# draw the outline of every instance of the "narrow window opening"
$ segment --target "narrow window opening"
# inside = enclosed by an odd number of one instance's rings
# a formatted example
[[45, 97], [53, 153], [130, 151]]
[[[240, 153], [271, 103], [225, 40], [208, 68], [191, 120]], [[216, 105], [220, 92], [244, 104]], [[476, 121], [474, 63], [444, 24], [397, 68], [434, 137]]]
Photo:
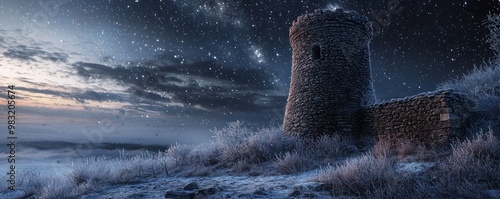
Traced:
[[321, 50], [319, 46], [313, 46], [312, 51], [312, 56], [313, 60], [316, 60], [321, 59]]

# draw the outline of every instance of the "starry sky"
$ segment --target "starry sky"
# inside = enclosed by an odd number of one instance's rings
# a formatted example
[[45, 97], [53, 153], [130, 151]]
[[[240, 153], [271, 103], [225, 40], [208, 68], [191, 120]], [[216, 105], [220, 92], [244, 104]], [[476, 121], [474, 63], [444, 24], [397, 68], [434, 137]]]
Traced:
[[[101, 142], [125, 142], [161, 144], [166, 140], [184, 142], [199, 142], [210, 138], [210, 129], [223, 127], [227, 122], [240, 120], [251, 126], [258, 127], [280, 124], [283, 117], [291, 74], [291, 50], [288, 38], [288, 31], [292, 21], [298, 16], [316, 9], [330, 9], [340, 7], [365, 15], [380, 27], [370, 45], [372, 72], [376, 94], [379, 99], [397, 98], [434, 90], [439, 83], [457, 77], [491, 59], [493, 55], [486, 41], [488, 31], [484, 26], [486, 14], [500, 14], [500, 0], [440, 0], [430, 1], [390, 0], [313, 0], [281, 0], [277, 1], [239, 0], [205, 0], [201, 1], [181, 0], [28, 0], [24, 1], [2, 0], [0, 7], [0, 82], [5, 91], [7, 85], [14, 84], [18, 93], [18, 126], [20, 138], [28, 140], [59, 140]], [[390, 6], [395, 4], [400, 11], [381, 18], [376, 15], [387, 12]], [[0, 93], [0, 103], [6, 104], [6, 91]], [[2, 112], [6, 112], [6, 106], [1, 106]]]

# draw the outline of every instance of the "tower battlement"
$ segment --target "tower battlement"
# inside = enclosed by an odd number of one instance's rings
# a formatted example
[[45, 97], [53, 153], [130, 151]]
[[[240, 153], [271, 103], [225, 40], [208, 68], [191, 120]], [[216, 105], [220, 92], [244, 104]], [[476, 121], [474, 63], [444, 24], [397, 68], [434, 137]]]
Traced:
[[364, 35], [370, 39], [372, 38], [373, 32], [371, 24], [366, 16], [361, 15], [354, 11], [346, 11], [342, 9], [330, 10], [324, 10], [318, 9], [311, 13], [307, 13], [297, 17], [293, 22], [289, 32], [290, 38], [292, 41], [297, 35], [320, 29], [325, 28], [333, 26], [347, 26], [359, 29], [356, 31]]

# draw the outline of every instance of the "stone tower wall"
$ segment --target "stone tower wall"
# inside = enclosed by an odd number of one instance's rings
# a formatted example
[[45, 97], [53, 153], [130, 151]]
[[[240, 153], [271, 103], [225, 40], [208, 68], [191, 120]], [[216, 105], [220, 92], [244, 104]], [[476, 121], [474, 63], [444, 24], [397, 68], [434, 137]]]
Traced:
[[297, 18], [290, 29], [290, 41], [293, 52], [292, 59], [292, 74], [283, 127], [285, 132], [307, 136], [313, 136], [326, 133], [343, 133], [350, 134], [353, 130], [357, 112], [374, 98], [371, 75], [369, 48], [369, 43], [372, 37], [372, 31], [371, 24], [366, 17], [354, 12], [339, 10], [332, 11], [328, 10], [317, 10], [313, 13], [308, 13]]

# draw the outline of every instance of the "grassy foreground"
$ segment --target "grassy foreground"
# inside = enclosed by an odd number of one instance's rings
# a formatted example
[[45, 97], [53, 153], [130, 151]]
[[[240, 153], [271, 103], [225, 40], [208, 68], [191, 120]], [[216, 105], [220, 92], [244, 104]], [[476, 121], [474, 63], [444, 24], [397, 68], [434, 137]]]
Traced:
[[[86, 159], [85, 163], [75, 166], [69, 174], [63, 177], [45, 176], [36, 171], [25, 171], [19, 175], [18, 189], [24, 191], [26, 197], [33, 196], [37, 198], [74, 198], [89, 193], [101, 190], [111, 185], [134, 183], [149, 178], [168, 177], [234, 175], [271, 175], [292, 174], [319, 168], [318, 175], [309, 180], [326, 183], [334, 196], [359, 196], [369, 198], [467, 198], [486, 197], [484, 191], [491, 189], [500, 189], [500, 140], [490, 131], [477, 133], [473, 138], [456, 142], [449, 147], [440, 149], [430, 149], [405, 141], [396, 146], [392, 146], [384, 142], [372, 142], [354, 143], [351, 139], [339, 136], [324, 136], [315, 140], [300, 139], [283, 133], [277, 128], [268, 128], [253, 130], [244, 127], [242, 123], [237, 121], [228, 124], [225, 128], [214, 130], [215, 140], [208, 144], [196, 146], [174, 145], [164, 152], [151, 153], [147, 152], [130, 158], [122, 150], [120, 158], [92, 157]], [[404, 169], [409, 165], [417, 165], [418, 169]], [[2, 190], [6, 190], [5, 183], [2, 183]]]

